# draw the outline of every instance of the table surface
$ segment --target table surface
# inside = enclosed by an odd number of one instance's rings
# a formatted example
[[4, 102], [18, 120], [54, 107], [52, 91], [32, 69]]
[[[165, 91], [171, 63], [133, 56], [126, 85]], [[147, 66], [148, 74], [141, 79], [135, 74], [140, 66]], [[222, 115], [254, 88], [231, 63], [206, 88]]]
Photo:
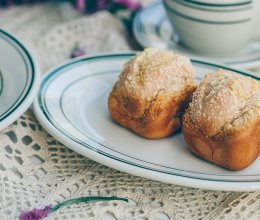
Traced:
[[[14, 123], [0, 133], [0, 141], [1, 145], [0, 152], [0, 219], [17, 219], [20, 211], [56, 203], [71, 198], [90, 195], [117, 196], [129, 198], [130, 203], [117, 202], [82, 204], [72, 205], [50, 215], [47, 219], [150, 219], [154, 220], [177, 219], [256, 219], [260, 218], [260, 192], [238, 193], [202, 190], [167, 184], [135, 176], [112, 169], [97, 163], [74, 152], [62, 145], [49, 135], [37, 122], [31, 109], [30, 109]], [[89, 16], [84, 16], [68, 4], [51, 3], [31, 7], [27, 6], [14, 7], [7, 10], [0, 10], [0, 27], [10, 31], [23, 40], [34, 52], [39, 61], [43, 73], [54, 66], [69, 59], [72, 48], [77, 44], [88, 49], [88, 54], [99, 52], [126, 51], [133, 49], [122, 23], [105, 11]]]

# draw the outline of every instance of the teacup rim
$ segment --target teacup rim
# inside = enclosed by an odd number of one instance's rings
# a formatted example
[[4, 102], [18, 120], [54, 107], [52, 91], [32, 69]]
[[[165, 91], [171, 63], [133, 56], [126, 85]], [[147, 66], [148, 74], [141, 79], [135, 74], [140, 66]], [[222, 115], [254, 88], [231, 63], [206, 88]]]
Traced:
[[251, 0], [240, 0], [240, 2], [236, 3], [214, 3], [206, 2], [202, 0], [182, 0], [184, 1], [191, 4], [203, 6], [212, 7], [236, 7], [245, 5], [249, 5], [253, 3], [253, 1]]
[[[167, 1], [169, 0], [164, 0], [164, 2], [163, 4], [165, 8], [168, 15], [171, 14], [180, 17], [190, 20], [194, 21], [192, 22], [197, 22], [209, 24], [225, 25], [228, 24], [228, 25], [251, 22], [252, 20], [247, 14], [241, 17], [242, 16], [235, 18], [237, 19], [222, 20], [212, 20], [212, 17], [210, 20], [208, 17], [203, 19], [197, 16], [192, 15], [188, 15], [182, 11], [180, 11], [175, 8], [173, 8]], [[250, 13], [251, 9], [250, 8], [248, 13]]]

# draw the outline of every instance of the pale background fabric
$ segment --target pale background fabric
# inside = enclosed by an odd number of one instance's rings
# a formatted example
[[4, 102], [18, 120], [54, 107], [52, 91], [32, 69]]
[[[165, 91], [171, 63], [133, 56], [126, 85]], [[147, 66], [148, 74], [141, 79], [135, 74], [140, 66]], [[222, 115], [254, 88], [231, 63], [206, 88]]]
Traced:
[[[47, 219], [116, 219], [120, 220], [131, 219], [141, 220], [194, 219], [260, 219], [260, 193], [256, 192], [248, 193], [235, 193], [195, 189], [158, 182], [117, 171], [97, 163], [74, 152], [59, 143], [44, 131], [35, 118], [31, 109], [28, 111], [14, 123], [0, 133], [0, 220], [17, 219], [20, 211], [52, 204], [71, 198], [92, 195], [115, 196], [126, 197], [130, 199], [130, 203], [118, 202], [107, 202], [75, 205], [64, 208], [48, 217]], [[132, 49], [128, 41], [129, 36], [121, 23], [116, 19], [106, 12], [101, 12], [91, 16], [83, 16], [68, 4], [45, 4], [38, 6], [30, 7], [26, 6], [16, 7], [6, 10], [0, 10], [0, 27], [10, 31], [23, 40], [34, 52], [39, 61], [43, 72], [69, 59], [72, 48], [77, 44], [87, 48], [89, 54], [100, 52], [125, 51]]]

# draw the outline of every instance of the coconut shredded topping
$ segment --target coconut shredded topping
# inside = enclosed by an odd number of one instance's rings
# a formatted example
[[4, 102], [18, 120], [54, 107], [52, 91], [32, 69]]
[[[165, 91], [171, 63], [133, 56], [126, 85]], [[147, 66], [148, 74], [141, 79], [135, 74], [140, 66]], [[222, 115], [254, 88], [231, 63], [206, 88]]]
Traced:
[[148, 101], [152, 100], [157, 94], [161, 90], [171, 93], [178, 91], [185, 85], [188, 83], [194, 85], [195, 73], [191, 64], [189, 58], [175, 54], [169, 51], [162, 51], [158, 49], [151, 48], [147, 48], [142, 52], [137, 53], [131, 60], [125, 63], [123, 70], [118, 81], [118, 87], [127, 92], [138, 95], [138, 97], [144, 100], [148, 99]]
[[249, 123], [253, 120], [260, 120], [260, 82], [249, 77], [243, 76], [227, 70], [220, 70], [207, 74], [200, 84], [193, 96], [192, 101], [188, 110], [190, 119], [201, 130], [209, 136], [213, 136], [223, 131], [227, 132], [233, 129], [239, 129], [247, 123]]

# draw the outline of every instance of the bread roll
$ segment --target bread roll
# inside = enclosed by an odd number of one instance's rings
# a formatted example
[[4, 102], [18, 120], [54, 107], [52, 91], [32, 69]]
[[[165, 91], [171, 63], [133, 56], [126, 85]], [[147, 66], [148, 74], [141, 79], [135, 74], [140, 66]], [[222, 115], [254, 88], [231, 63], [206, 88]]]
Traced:
[[195, 89], [195, 74], [190, 61], [187, 57], [177, 55], [169, 51], [162, 51], [150, 48], [136, 54], [133, 58], [126, 62], [120, 75], [109, 96], [108, 103], [109, 112], [113, 120], [123, 126], [132, 130], [137, 134], [146, 138], [161, 138], [171, 134], [180, 127], [182, 114], [184, 110], [187, 106]]
[[183, 123], [183, 131], [184, 137], [191, 151], [202, 158], [216, 164], [232, 170], [240, 170], [250, 165], [257, 158], [260, 151], [260, 82], [249, 77], [244, 76], [225, 70], [218, 70], [218, 71], [208, 74], [202, 81], [194, 94], [191, 102], [184, 116]]

